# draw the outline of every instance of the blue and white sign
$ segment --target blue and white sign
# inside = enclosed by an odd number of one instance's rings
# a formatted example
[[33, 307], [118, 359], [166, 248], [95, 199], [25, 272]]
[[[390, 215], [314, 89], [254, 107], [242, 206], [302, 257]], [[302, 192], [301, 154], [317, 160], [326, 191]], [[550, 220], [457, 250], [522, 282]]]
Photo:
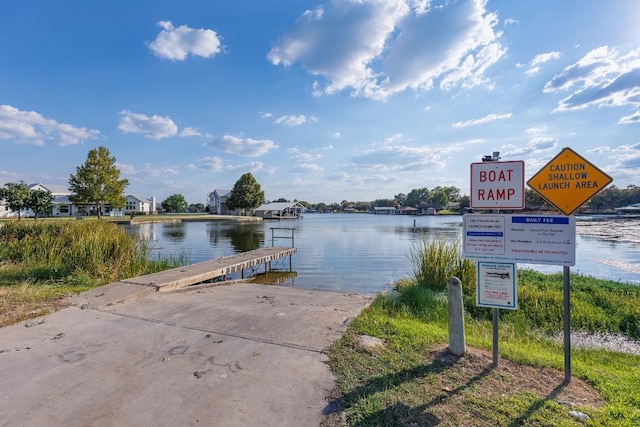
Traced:
[[511, 263], [477, 262], [477, 290], [476, 294], [477, 298], [476, 305], [480, 307], [500, 308], [516, 310], [517, 307], [516, 264]]
[[574, 216], [539, 215], [497, 215], [466, 214], [463, 220], [463, 258], [480, 261], [507, 262], [569, 266], [575, 265], [575, 257], [576, 247], [575, 243], [576, 229]]

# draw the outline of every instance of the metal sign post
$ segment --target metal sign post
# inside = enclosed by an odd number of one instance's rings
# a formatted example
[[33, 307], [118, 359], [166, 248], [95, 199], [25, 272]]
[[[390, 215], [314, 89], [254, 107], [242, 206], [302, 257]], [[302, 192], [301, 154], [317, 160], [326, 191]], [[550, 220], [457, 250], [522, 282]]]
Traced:
[[[550, 161], [527, 182], [530, 187], [547, 201], [566, 215], [571, 215], [576, 211], [586, 202], [605, 187], [612, 182], [612, 178], [571, 149], [566, 147]], [[563, 266], [563, 322], [564, 344], [564, 368], [565, 372], [564, 383], [567, 384], [571, 382], [571, 349], [570, 280], [570, 266]]]
[[[518, 161], [500, 162], [500, 153], [496, 151], [490, 155], [484, 156], [481, 163], [471, 163], [471, 188], [470, 207], [474, 209], [492, 209], [495, 214], [499, 214], [499, 209], [523, 209], [525, 204], [524, 181], [524, 161]], [[499, 361], [499, 342], [498, 338], [499, 320], [499, 307], [494, 304], [492, 311], [493, 319], [492, 323], [493, 335], [492, 339], [493, 355], [493, 366], [497, 368]], [[481, 235], [496, 235], [501, 234], [492, 228], [491, 231], [480, 231]], [[480, 264], [476, 262], [476, 269], [480, 270]], [[478, 278], [478, 287], [480, 287], [480, 278]], [[485, 227], [493, 227], [493, 225], [485, 225]]]

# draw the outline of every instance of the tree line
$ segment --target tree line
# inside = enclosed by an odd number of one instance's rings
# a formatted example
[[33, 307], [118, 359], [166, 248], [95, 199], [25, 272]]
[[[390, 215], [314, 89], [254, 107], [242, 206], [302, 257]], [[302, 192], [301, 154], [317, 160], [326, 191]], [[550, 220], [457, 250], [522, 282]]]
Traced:
[[[100, 218], [102, 207], [122, 208], [125, 204], [124, 190], [129, 184], [128, 179], [120, 179], [120, 170], [115, 166], [116, 161], [107, 148], [101, 146], [88, 152], [86, 162], [76, 168], [76, 174], [70, 175], [69, 181], [70, 201], [77, 206], [91, 206]], [[426, 187], [413, 189], [408, 194], [398, 193], [393, 198], [351, 202], [346, 200], [339, 203], [309, 203], [305, 201], [294, 200], [309, 209], [313, 209], [319, 212], [336, 212], [353, 211], [370, 212], [376, 207], [410, 207], [422, 210], [429, 208], [439, 210], [447, 208], [451, 202], [456, 203], [461, 211], [470, 207], [470, 198], [454, 186], [438, 186], [432, 189]], [[30, 190], [27, 184], [21, 181], [5, 183], [0, 189], [0, 197], [11, 210], [17, 211], [20, 220], [22, 210], [29, 209], [34, 213], [36, 218], [51, 212], [55, 198], [51, 192], [39, 189]], [[242, 215], [266, 202], [264, 192], [251, 173], [245, 173], [236, 182], [226, 203], [229, 210], [238, 210]], [[640, 187], [632, 185], [623, 190], [613, 185], [606, 188], [591, 198], [584, 209], [596, 212], [604, 212], [632, 204], [640, 203]], [[202, 204], [188, 204], [183, 194], [173, 194], [162, 201], [160, 205], [164, 211], [180, 213], [187, 212], [208, 212], [211, 208]], [[537, 193], [530, 189], [525, 189], [525, 209], [534, 210], [553, 210], [552, 206]], [[280, 197], [276, 202], [290, 202]]]
[[[391, 198], [385, 199], [378, 199], [371, 201], [347, 201], [328, 203], [321, 202], [315, 204], [304, 201], [294, 200], [309, 209], [313, 209], [319, 212], [343, 212], [347, 211], [370, 212], [376, 207], [391, 207], [395, 208], [412, 207], [421, 210], [432, 207], [436, 210], [446, 209], [452, 201], [462, 213], [470, 208], [470, 196], [462, 194], [457, 187], [436, 187], [430, 190], [426, 188], [412, 189], [408, 194], [400, 193]], [[598, 212], [602, 213], [613, 212], [616, 208], [640, 203], [640, 187], [631, 185], [624, 189], [611, 185], [594, 196], [582, 207], [581, 212]], [[535, 191], [529, 188], [525, 190], [525, 210], [534, 211], [553, 211], [554, 207]], [[275, 201], [284, 202], [290, 202], [286, 199], [282, 198]]]

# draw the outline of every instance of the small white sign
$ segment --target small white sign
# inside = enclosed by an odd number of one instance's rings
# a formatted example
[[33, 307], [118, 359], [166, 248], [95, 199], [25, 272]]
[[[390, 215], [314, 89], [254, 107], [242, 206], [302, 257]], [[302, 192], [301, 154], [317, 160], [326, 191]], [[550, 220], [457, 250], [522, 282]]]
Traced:
[[505, 254], [505, 215], [473, 215], [469, 214], [464, 216], [464, 254], [474, 254], [486, 256], [497, 256]]
[[499, 263], [477, 262], [477, 306], [482, 307], [511, 309], [513, 310], [517, 309], [516, 263]]
[[471, 163], [471, 186], [470, 207], [474, 209], [523, 209], [525, 205], [524, 176], [524, 161], [507, 161], [503, 162], [493, 162]]

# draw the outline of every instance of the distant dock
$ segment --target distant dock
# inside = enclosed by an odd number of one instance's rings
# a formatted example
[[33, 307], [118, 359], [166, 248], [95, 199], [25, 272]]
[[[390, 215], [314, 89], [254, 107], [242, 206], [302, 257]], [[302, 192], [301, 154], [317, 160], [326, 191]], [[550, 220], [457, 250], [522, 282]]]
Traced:
[[291, 256], [298, 251], [294, 247], [275, 247], [262, 248], [198, 263], [133, 278], [123, 280], [100, 287], [84, 293], [79, 304], [88, 303], [93, 306], [102, 306], [117, 303], [129, 298], [152, 292], [170, 291], [213, 280], [220, 277], [224, 278], [228, 275], [239, 271], [244, 279], [244, 270], [249, 269], [257, 270], [263, 265], [266, 273], [272, 268], [270, 263], [289, 256], [289, 265], [291, 269]]

